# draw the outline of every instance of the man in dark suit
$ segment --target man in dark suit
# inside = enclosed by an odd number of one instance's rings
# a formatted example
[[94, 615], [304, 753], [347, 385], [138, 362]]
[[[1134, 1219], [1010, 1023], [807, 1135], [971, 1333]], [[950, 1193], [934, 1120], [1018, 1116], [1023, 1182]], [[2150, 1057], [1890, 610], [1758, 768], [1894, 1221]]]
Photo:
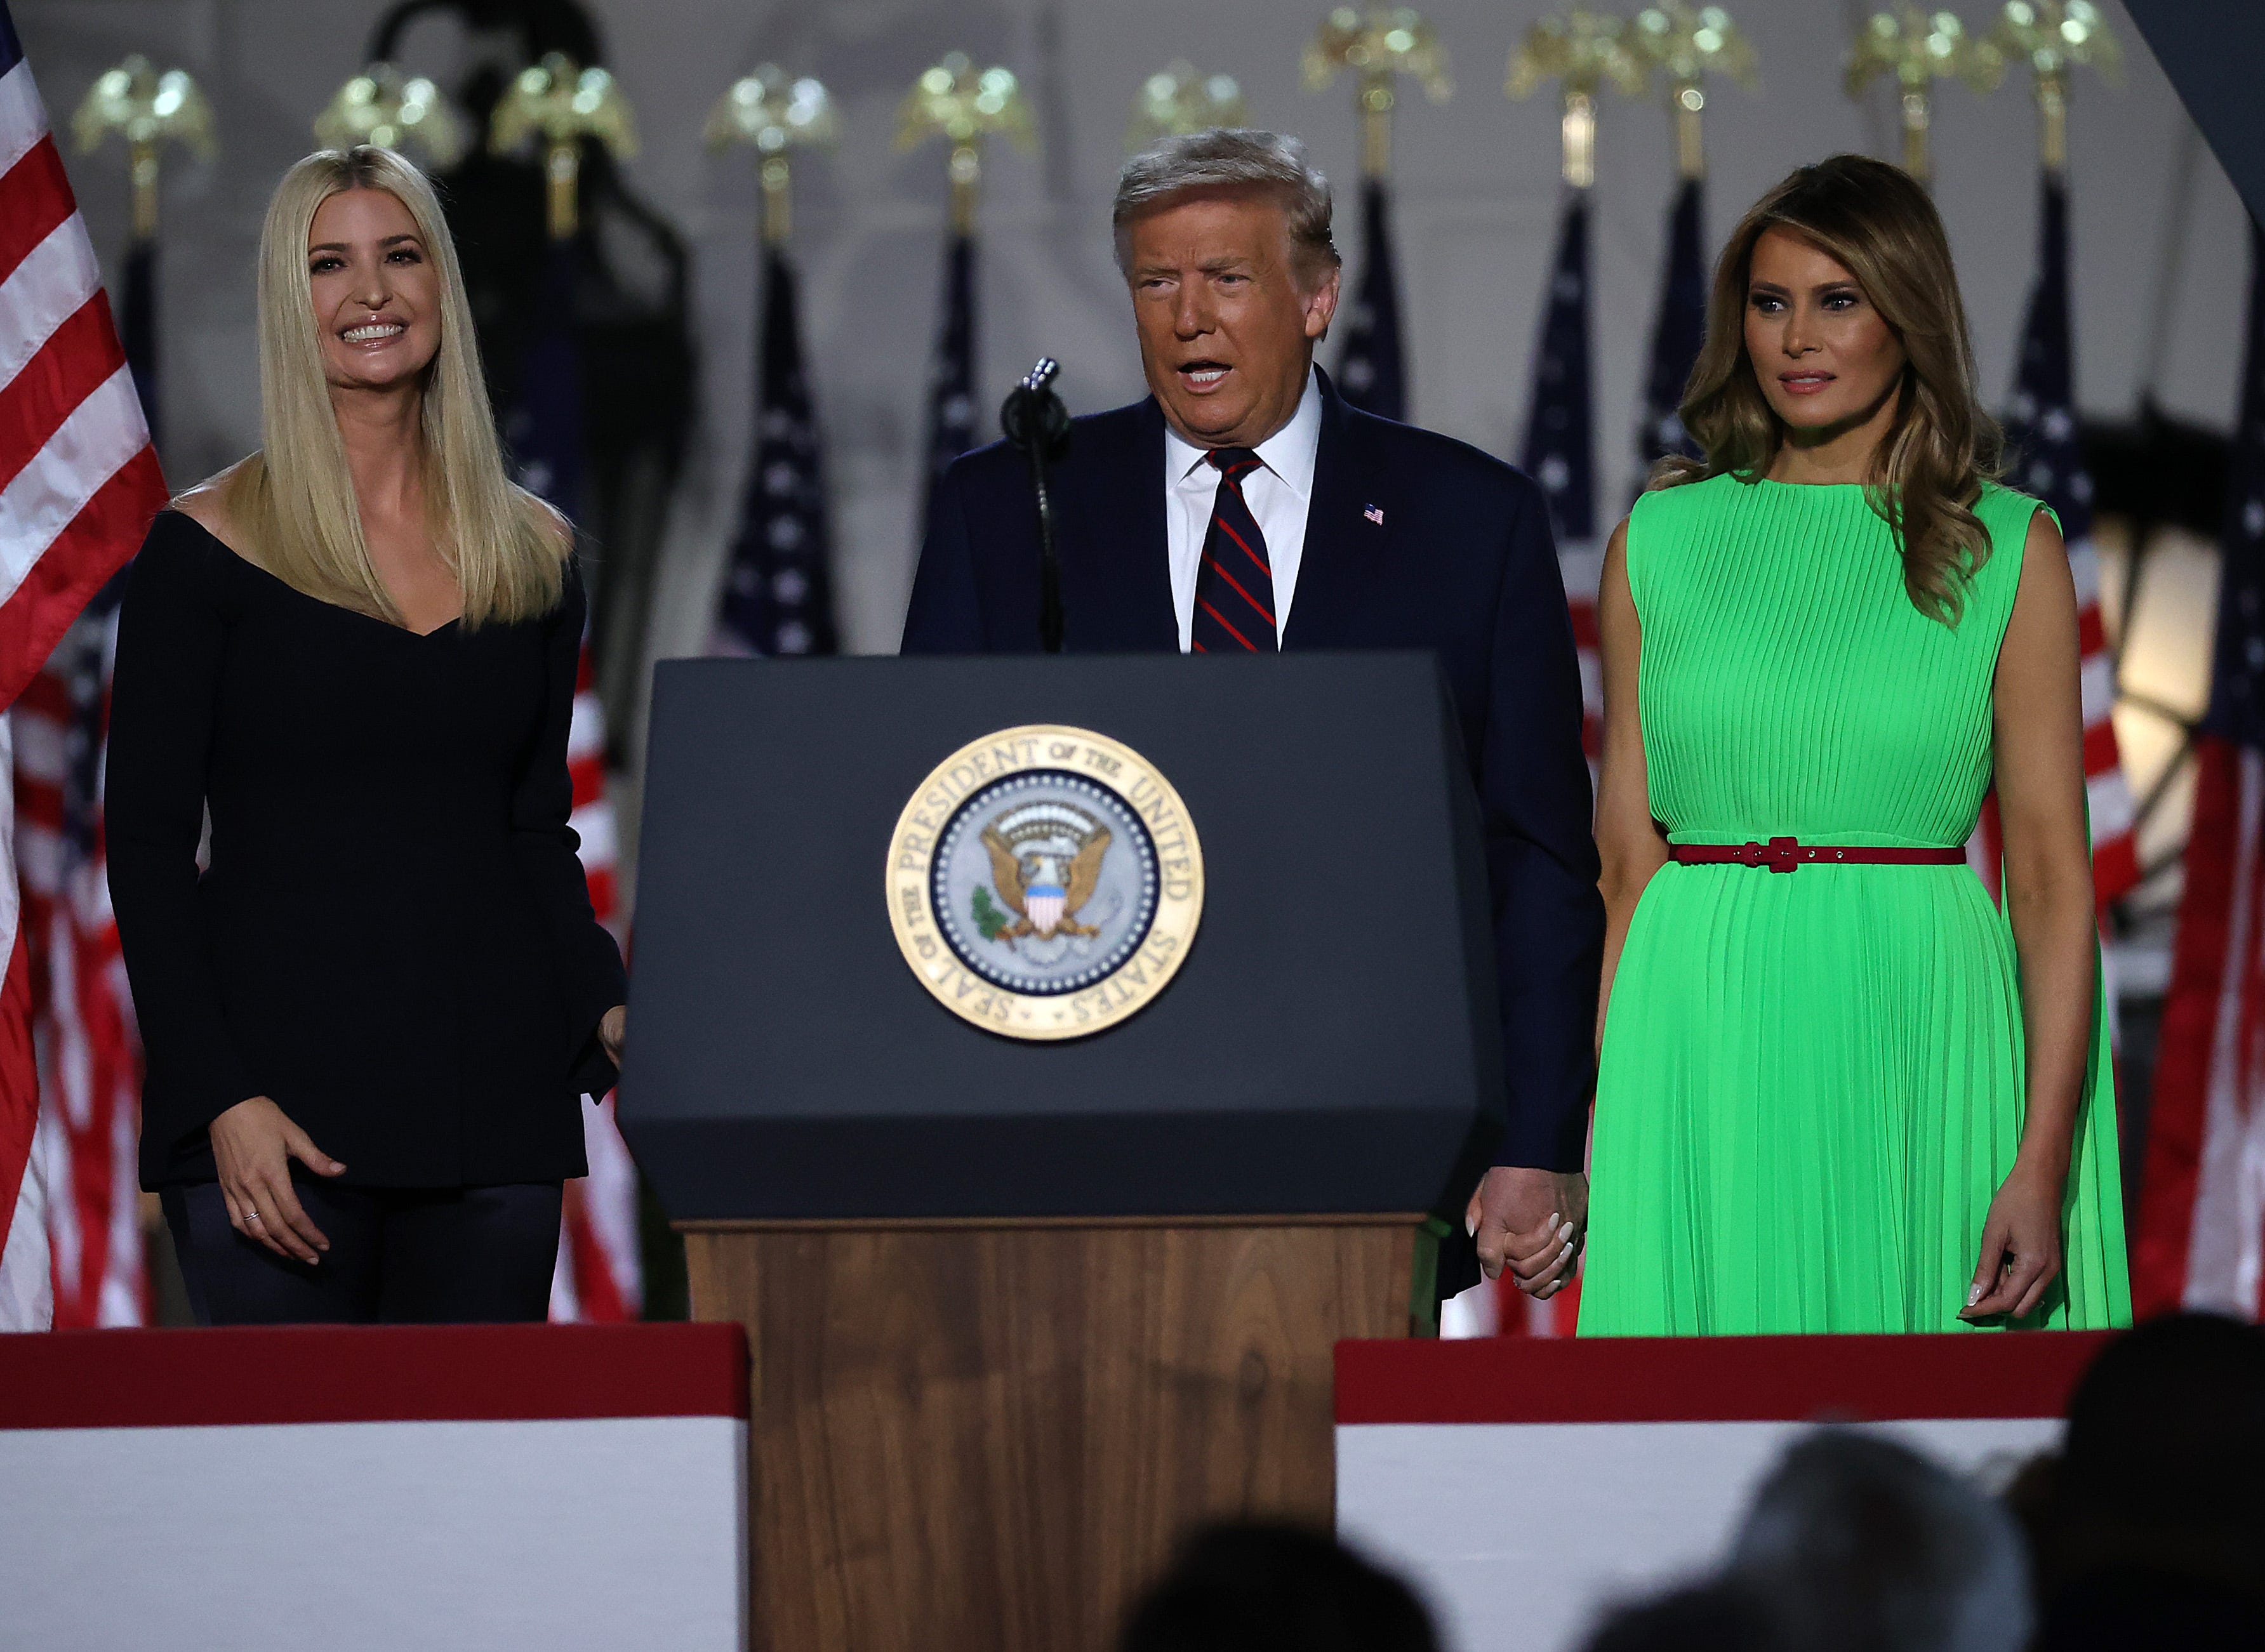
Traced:
[[[1091, 652], [1424, 648], [1437, 651], [1449, 678], [1484, 825], [1509, 1087], [1508, 1132], [1469, 1208], [1479, 1259], [1490, 1277], [1505, 1266], [1532, 1295], [1550, 1296], [1571, 1277], [1588, 1201], [1583, 1163], [1603, 927], [1576, 652], [1543, 495], [1518, 470], [1447, 437], [1369, 416], [1346, 404], [1311, 360], [1338, 301], [1329, 189], [1294, 138], [1220, 129], [1161, 142], [1126, 164], [1114, 205], [1117, 252], [1128, 282], [1150, 399], [1076, 421], [1049, 474], [1056, 507], [1065, 651]], [[1040, 556], [1027, 471], [1015, 451], [995, 444], [956, 461], [936, 491], [903, 638], [905, 653], [1035, 651], [1040, 647]]]

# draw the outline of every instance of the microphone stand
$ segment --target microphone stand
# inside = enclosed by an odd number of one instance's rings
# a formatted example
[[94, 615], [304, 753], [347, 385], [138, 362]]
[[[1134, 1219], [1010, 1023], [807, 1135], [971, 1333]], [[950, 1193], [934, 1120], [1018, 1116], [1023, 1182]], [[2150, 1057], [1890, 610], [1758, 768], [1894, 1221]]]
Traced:
[[1001, 413], [1001, 430], [1009, 443], [1023, 452], [1030, 464], [1040, 536], [1040, 640], [1044, 652], [1060, 653], [1064, 623], [1052, 510], [1045, 473], [1049, 457], [1059, 451], [1067, 435], [1070, 420], [1066, 407], [1051, 387], [1060, 365], [1052, 357], [1043, 357], [1005, 399]]

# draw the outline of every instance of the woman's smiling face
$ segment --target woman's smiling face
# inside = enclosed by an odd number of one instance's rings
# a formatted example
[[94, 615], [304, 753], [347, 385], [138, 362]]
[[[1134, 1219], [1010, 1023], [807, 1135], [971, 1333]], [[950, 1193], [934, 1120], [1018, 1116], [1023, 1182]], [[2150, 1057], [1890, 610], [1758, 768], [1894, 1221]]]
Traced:
[[329, 196], [318, 207], [310, 224], [308, 254], [310, 291], [329, 384], [342, 389], [386, 389], [421, 375], [437, 352], [441, 325], [439, 274], [415, 219], [403, 201], [386, 190], [353, 188]]

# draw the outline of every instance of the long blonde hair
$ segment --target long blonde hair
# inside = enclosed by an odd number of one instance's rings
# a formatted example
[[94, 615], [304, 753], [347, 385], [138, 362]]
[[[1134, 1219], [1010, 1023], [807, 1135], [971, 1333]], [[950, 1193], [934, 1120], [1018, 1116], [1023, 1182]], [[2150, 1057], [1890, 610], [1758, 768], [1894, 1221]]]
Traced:
[[1744, 329], [1752, 253], [1764, 233], [1780, 227], [1816, 245], [1846, 267], [1904, 346], [1907, 358], [1892, 426], [1876, 454], [1866, 487], [1870, 507], [1890, 525], [1902, 557], [1906, 593], [1922, 614], [1955, 626], [1961, 611], [1963, 587], [1990, 555], [1989, 534], [1973, 510], [1983, 483], [1999, 472], [2002, 433], [1977, 399], [1973, 352], [1947, 237], [1926, 191], [1903, 170], [1868, 157], [1844, 154], [1797, 170], [1756, 203], [1733, 232], [1715, 270], [1703, 345], [1679, 410], [1682, 422], [1704, 451], [1703, 461], [1672, 455], [1654, 467], [1650, 486], [1671, 486], [1729, 472], [1749, 483], [1766, 474], [1782, 443], [1784, 429], [1769, 406], [1744, 348]]
[[222, 496], [251, 560], [306, 594], [397, 623], [402, 621], [370, 559], [342, 439], [328, 393], [308, 275], [308, 241], [317, 208], [331, 195], [353, 189], [385, 190], [406, 207], [440, 277], [440, 338], [422, 388], [420, 430], [430, 532], [460, 586], [464, 627], [529, 619], [551, 610], [561, 598], [566, 548], [547, 506], [508, 480], [496, 434], [458, 260], [436, 193], [422, 172], [394, 150], [363, 145], [315, 152], [292, 165], [278, 186], [264, 220], [258, 257], [258, 331], [264, 446], [229, 474]]

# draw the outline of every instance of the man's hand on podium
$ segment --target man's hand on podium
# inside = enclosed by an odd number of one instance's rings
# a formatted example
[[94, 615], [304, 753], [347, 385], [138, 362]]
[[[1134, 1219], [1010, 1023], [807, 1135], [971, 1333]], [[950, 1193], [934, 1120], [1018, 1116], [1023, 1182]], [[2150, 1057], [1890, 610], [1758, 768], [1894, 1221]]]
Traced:
[[1541, 1300], [1553, 1296], [1572, 1279], [1585, 1228], [1588, 1187], [1586, 1175], [1517, 1167], [1490, 1168], [1470, 1199], [1466, 1217], [1485, 1277], [1492, 1280], [1508, 1267], [1518, 1289]]

